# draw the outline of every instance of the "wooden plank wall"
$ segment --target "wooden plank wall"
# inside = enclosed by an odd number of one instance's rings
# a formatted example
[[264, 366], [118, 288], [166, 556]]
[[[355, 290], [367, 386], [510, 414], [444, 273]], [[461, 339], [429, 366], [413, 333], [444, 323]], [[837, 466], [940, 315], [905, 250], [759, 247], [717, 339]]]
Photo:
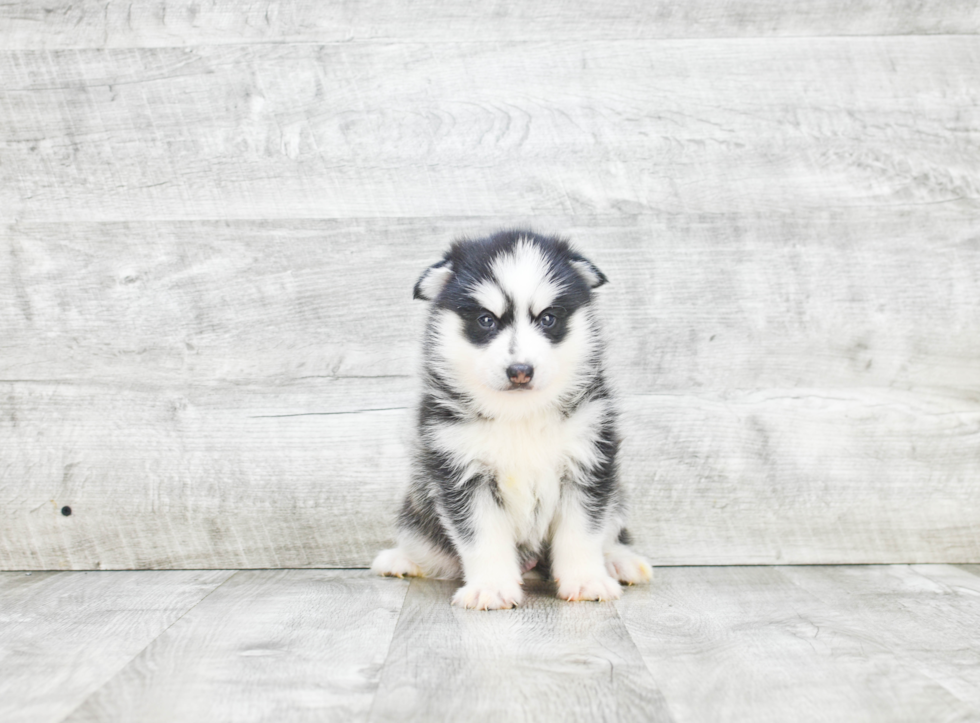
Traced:
[[452, 238], [519, 224], [568, 235], [613, 280], [603, 293], [611, 363], [624, 410], [624, 470], [638, 546], [658, 564], [897, 562], [980, 562], [980, 13], [975, 2], [570, 2], [530, 4], [270, 3], [6, 3], [0, 14], [0, 568], [19, 569], [322, 567], [363, 565], [388, 541], [406, 462], [422, 306], [410, 299], [411, 284]]

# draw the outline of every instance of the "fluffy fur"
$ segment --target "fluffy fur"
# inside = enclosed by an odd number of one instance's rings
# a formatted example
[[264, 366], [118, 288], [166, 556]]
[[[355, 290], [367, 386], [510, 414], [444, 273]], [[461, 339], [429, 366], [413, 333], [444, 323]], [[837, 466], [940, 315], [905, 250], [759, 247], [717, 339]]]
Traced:
[[465, 578], [452, 602], [468, 608], [490, 609], [514, 607], [522, 601], [522, 574], [537, 566], [557, 580], [559, 596], [568, 600], [608, 600], [621, 596], [620, 582], [631, 584], [651, 579], [651, 567], [628, 548], [623, 495], [617, 477], [616, 411], [604, 377], [599, 329], [593, 310], [593, 290], [608, 281], [598, 268], [559, 239], [513, 230], [475, 241], [456, 241], [440, 261], [425, 271], [415, 287], [414, 297], [432, 302], [424, 339], [423, 390], [418, 412], [418, 433], [412, 481], [398, 520], [398, 547], [380, 552], [371, 568], [379, 574]]

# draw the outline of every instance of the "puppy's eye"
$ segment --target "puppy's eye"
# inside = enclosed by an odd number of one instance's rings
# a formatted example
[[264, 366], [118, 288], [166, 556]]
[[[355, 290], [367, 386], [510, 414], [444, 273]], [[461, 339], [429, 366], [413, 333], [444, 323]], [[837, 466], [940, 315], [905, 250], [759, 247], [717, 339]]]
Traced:
[[557, 320], [556, 316], [547, 311], [539, 317], [539, 324], [544, 328], [550, 328], [554, 326]]
[[478, 322], [480, 326], [486, 329], [491, 329], [495, 327], [496, 323], [496, 319], [492, 315], [488, 313], [484, 313], [478, 317]]

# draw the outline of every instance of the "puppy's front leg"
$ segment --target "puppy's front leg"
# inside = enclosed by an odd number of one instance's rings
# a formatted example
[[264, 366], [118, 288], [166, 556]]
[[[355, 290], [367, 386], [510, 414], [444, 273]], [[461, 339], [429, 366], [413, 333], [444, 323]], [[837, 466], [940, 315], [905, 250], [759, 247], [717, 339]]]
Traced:
[[467, 518], [463, 524], [456, 525], [458, 533], [456, 542], [463, 569], [465, 584], [454, 595], [453, 604], [467, 608], [487, 610], [516, 607], [523, 599], [521, 572], [512, 525], [499, 501], [493, 494], [490, 480], [484, 480], [470, 493]]
[[612, 600], [621, 597], [622, 590], [618, 582], [607, 573], [604, 559], [603, 548], [607, 532], [601, 524], [598, 529], [583, 504], [581, 492], [571, 487], [563, 489], [561, 506], [553, 527], [551, 552], [553, 576], [558, 584], [558, 596], [570, 601], [585, 600]]

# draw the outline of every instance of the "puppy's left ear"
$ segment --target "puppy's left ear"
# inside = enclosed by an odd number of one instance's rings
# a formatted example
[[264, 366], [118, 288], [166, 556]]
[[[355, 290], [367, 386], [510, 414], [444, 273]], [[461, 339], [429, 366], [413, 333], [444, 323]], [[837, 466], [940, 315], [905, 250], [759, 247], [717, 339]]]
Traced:
[[447, 257], [425, 270], [415, 285], [412, 298], [430, 301], [435, 299], [451, 278], [453, 271], [451, 262]]
[[578, 254], [573, 254], [571, 258], [571, 264], [576, 271], [586, 282], [592, 289], [596, 288], [608, 282], [608, 278], [592, 262]]

